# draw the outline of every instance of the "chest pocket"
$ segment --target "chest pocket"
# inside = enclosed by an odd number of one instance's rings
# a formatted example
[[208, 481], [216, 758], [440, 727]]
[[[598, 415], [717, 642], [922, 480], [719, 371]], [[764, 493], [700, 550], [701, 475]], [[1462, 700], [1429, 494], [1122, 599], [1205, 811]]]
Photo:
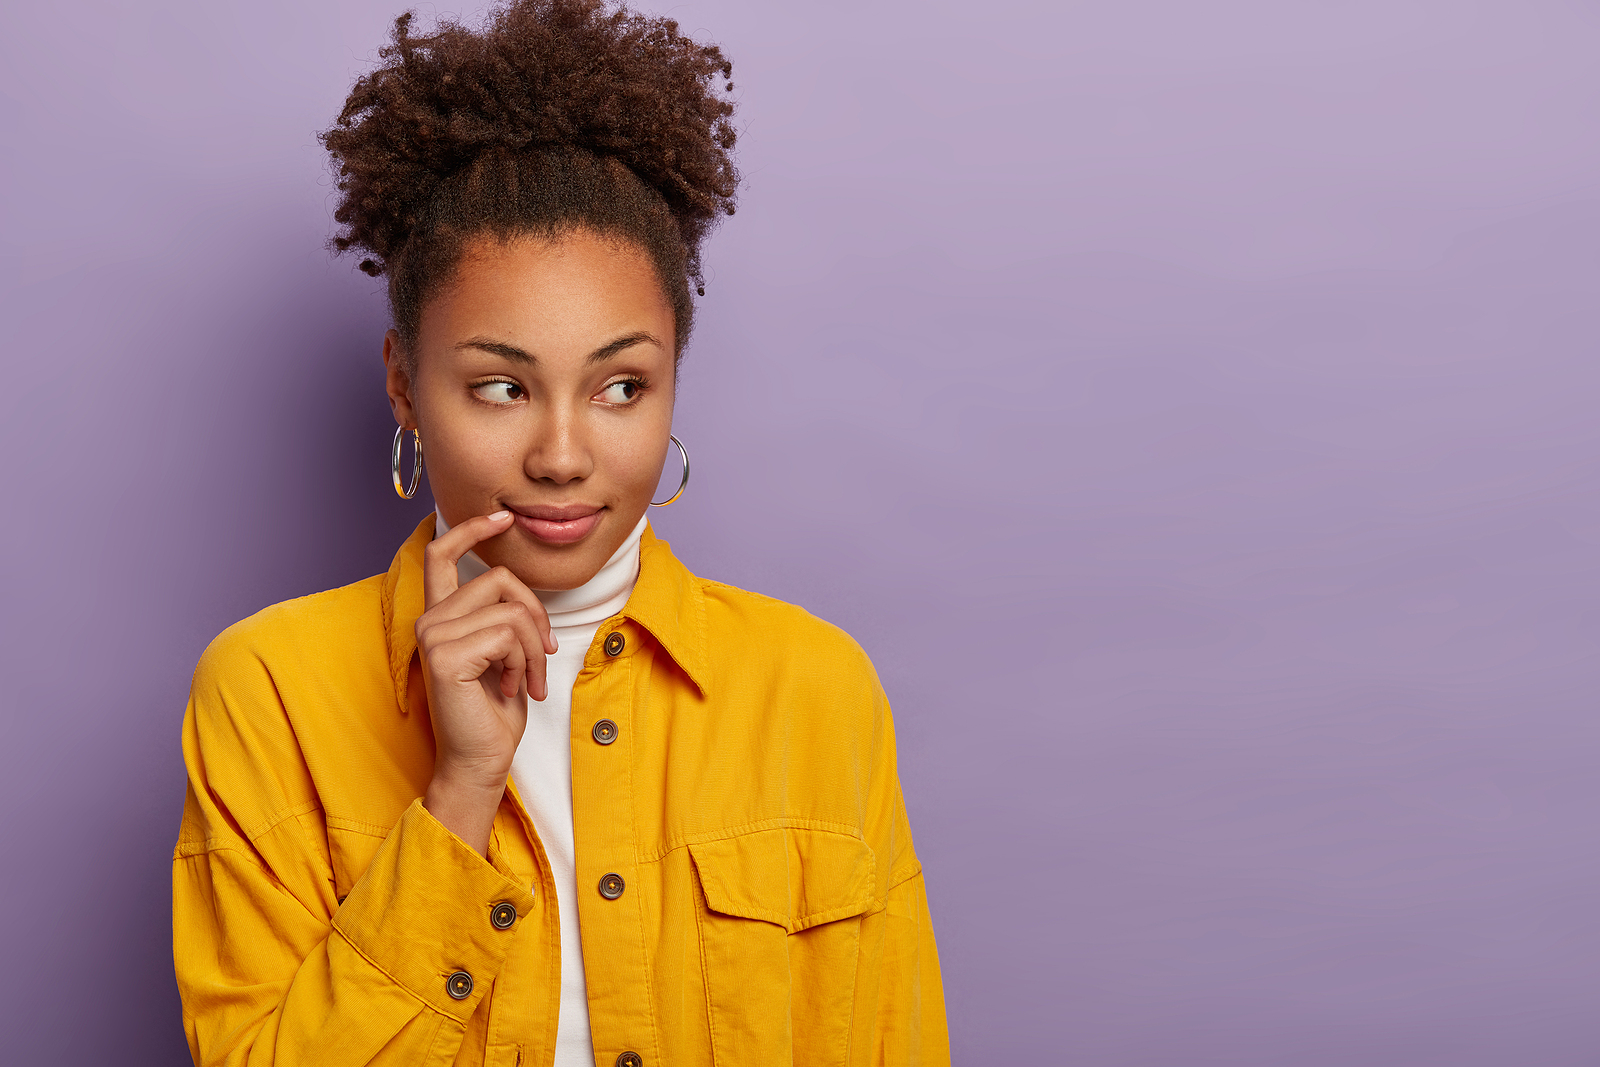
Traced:
[[785, 1064], [834, 1065], [846, 1062], [863, 916], [880, 908], [873, 851], [859, 838], [829, 831], [786, 827], [759, 831], [689, 846], [702, 893], [698, 913], [715, 1063], [724, 1067]]

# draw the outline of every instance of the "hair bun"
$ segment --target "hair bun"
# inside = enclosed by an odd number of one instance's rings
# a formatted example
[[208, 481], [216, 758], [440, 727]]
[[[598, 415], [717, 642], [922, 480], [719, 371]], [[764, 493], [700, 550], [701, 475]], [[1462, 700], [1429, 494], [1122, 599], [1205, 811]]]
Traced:
[[738, 175], [729, 153], [736, 141], [732, 103], [715, 93], [715, 78], [731, 79], [732, 64], [715, 45], [702, 45], [679, 33], [674, 20], [639, 15], [606, 0], [516, 0], [491, 9], [480, 31], [445, 18], [428, 35], [413, 32], [414, 12], [398, 16], [378, 67], [359, 79], [334, 125], [320, 136], [335, 161], [341, 200], [333, 216], [342, 227], [332, 243], [340, 252], [359, 248], [372, 254], [359, 265], [370, 275], [387, 271], [441, 183], [490, 152], [577, 148], [622, 162], [661, 195], [678, 224], [692, 275], [699, 281], [699, 245], [717, 218], [733, 212]]

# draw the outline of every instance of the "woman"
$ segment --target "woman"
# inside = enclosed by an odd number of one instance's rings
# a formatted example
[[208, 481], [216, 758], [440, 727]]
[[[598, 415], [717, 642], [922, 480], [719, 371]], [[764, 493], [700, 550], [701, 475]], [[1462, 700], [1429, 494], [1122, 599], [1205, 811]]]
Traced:
[[174, 947], [190, 1048], [198, 1064], [839, 1064], [948, 1062], [942, 994], [921, 876], [898, 788], [889, 708], [868, 659], [847, 635], [792, 606], [690, 575], [644, 518], [668, 454], [689, 463], [670, 432], [678, 361], [690, 332], [701, 239], [734, 201], [729, 65], [719, 50], [678, 36], [674, 25], [583, 0], [525, 0], [497, 11], [480, 32], [450, 22], [421, 37], [402, 16], [379, 68], [359, 81], [325, 142], [340, 167], [339, 248], [365, 250], [364, 271], [387, 276], [395, 327], [383, 339], [388, 393], [396, 419], [394, 486], [409, 497], [425, 471], [438, 508], [401, 547], [386, 575], [269, 608], [222, 633], [199, 662], [183, 732], [190, 787], [174, 861]]

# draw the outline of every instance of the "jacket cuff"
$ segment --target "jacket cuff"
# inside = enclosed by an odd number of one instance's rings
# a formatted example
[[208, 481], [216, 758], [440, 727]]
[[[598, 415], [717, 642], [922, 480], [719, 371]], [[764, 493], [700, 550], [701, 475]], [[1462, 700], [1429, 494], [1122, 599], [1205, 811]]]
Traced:
[[[463, 1021], [471, 1016], [503, 964], [513, 940], [533, 911], [534, 897], [495, 849], [487, 861], [437, 821], [417, 799], [407, 808], [332, 919], [333, 929], [378, 968], [436, 1011]], [[515, 908], [515, 917], [509, 916], [505, 903]]]

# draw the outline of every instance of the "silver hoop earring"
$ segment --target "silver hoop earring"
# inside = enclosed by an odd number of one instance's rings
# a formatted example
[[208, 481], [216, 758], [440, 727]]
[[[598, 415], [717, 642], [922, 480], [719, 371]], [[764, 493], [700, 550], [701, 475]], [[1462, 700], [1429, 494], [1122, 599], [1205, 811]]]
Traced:
[[401, 458], [404, 427], [397, 427], [392, 448], [392, 480], [395, 491], [402, 499], [411, 499], [418, 489], [423, 468], [423, 451], [419, 432], [413, 428], [414, 450], [414, 464], [408, 489], [403, 486], [401, 478]]
[[664, 507], [676, 501], [682, 494], [689, 481], [690, 469], [689, 457], [683, 444], [675, 435], [669, 435], [670, 442], [676, 445], [682, 457], [682, 477], [678, 489], [668, 500], [658, 503], [651, 500], [650, 507]]

